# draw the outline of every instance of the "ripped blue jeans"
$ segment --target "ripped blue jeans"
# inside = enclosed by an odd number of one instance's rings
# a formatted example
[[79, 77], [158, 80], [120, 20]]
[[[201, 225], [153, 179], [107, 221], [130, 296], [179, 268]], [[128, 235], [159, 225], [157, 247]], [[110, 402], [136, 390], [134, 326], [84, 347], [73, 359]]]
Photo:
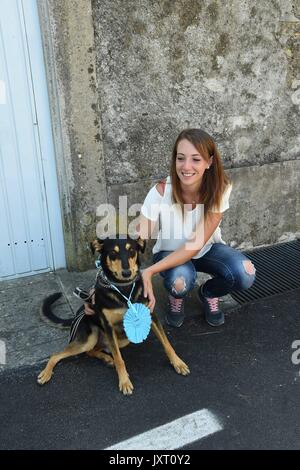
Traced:
[[[203, 290], [204, 297], [221, 297], [228, 294], [233, 291], [237, 291], [247, 289], [252, 285], [255, 279], [255, 269], [251, 261], [239, 251], [234, 249], [227, 245], [222, 243], [215, 243], [207, 253], [202, 257], [197, 259], [193, 259], [183, 264], [167, 270], [160, 273], [164, 280], [164, 285], [167, 291], [173, 296], [180, 299], [193, 289], [196, 279], [196, 273], [201, 272], [210, 274], [213, 278], [204, 283]], [[153, 255], [153, 261], [156, 263], [171, 253], [170, 251], [162, 251]]]

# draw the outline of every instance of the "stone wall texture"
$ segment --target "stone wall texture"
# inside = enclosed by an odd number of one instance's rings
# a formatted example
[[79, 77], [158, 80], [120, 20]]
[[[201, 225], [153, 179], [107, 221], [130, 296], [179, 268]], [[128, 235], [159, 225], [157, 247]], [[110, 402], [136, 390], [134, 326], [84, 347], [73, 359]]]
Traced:
[[89, 247], [89, 242], [95, 235], [97, 205], [105, 202], [107, 197], [101, 137], [100, 114], [98, 98], [95, 60], [94, 33], [91, 4], [86, 0], [38, 0], [39, 11], [49, 92], [52, 121], [62, 213], [67, 266], [71, 270], [84, 270], [90, 268], [93, 260]]
[[53, 114], [55, 121], [61, 120], [61, 151], [57, 150], [58, 168], [65, 176], [61, 178], [60, 187], [65, 226], [65, 237], [70, 247], [69, 268], [84, 269], [91, 261], [87, 254], [87, 244], [83, 241], [95, 231], [97, 204], [107, 201], [117, 205], [119, 195], [129, 195], [129, 204], [141, 203], [148, 190], [158, 179], [168, 174], [171, 151], [176, 136], [185, 127], [200, 127], [210, 133], [217, 142], [226, 169], [234, 184], [230, 208], [223, 220], [224, 239], [234, 246], [245, 247], [272, 243], [298, 232], [300, 220], [299, 180], [300, 150], [299, 116], [300, 98], [300, 0], [230, 0], [159, 0], [61, 0], [38, 1], [48, 7], [50, 26], [44, 36], [51, 35], [52, 59], [45, 46], [48, 75], [58, 91], [50, 93], [52, 101], [59, 100], [59, 105]]
[[153, 182], [168, 173], [171, 149], [175, 138], [181, 129], [188, 127], [201, 127], [210, 133], [217, 141], [225, 167], [235, 183], [231, 198], [232, 208], [223, 220], [226, 237], [233, 245], [251, 246], [276, 242], [284, 233], [299, 231], [299, 169], [300, 147], [299, 122], [300, 90], [300, 2], [285, 0], [242, 1], [176, 0], [148, 1], [94, 0], [92, 4], [95, 35], [97, 73], [99, 80], [99, 94], [108, 199], [116, 203], [118, 194], [134, 195], [135, 202], [140, 202]]

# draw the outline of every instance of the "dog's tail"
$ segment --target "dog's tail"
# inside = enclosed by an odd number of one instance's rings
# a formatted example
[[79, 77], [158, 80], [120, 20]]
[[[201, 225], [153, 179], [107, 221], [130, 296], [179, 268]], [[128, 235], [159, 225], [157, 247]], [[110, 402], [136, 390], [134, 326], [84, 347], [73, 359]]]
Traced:
[[64, 319], [60, 318], [53, 313], [51, 308], [52, 304], [62, 296], [62, 292], [58, 292], [51, 295], [50, 295], [43, 300], [42, 305], [40, 310], [41, 316], [44, 320], [51, 323], [51, 325], [60, 328], [70, 328], [71, 324], [72, 324], [73, 318], [68, 319]]

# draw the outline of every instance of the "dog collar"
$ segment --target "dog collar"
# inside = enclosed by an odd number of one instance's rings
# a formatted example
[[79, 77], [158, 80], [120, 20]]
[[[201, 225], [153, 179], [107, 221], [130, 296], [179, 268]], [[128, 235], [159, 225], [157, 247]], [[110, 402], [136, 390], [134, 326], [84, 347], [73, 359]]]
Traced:
[[98, 271], [96, 275], [95, 283], [87, 290], [76, 287], [73, 292], [76, 297], [86, 302], [91, 302], [91, 298], [95, 291], [95, 289], [98, 283], [103, 287], [113, 289], [117, 286], [122, 287], [126, 287], [136, 283], [136, 281], [140, 278], [140, 274], [138, 273], [133, 280], [126, 283], [119, 283], [115, 282], [113, 283], [109, 281], [102, 268], [101, 264], [97, 264], [98, 259], [95, 264], [99, 267]]
[[99, 282], [101, 286], [108, 288], [112, 288], [110, 287], [115, 286], [124, 287], [129, 286], [136, 282], [140, 276], [139, 272], [135, 277], [135, 278], [131, 280], [128, 282], [115, 282], [114, 280], [113, 284], [107, 277], [104, 272], [99, 259], [95, 262], [97, 269], [98, 267], [98, 272], [97, 272], [95, 285]]

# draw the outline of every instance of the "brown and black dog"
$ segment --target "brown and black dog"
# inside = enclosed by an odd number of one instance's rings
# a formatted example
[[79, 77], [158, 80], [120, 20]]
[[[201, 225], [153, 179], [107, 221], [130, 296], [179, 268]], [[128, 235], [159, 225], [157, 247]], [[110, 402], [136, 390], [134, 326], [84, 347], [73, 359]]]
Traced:
[[[95, 313], [91, 315], [84, 314], [84, 307], [79, 308], [74, 320], [62, 320], [51, 312], [51, 305], [61, 294], [55, 294], [46, 298], [43, 303], [42, 310], [42, 315], [52, 322], [59, 323], [64, 326], [70, 326], [73, 321], [73, 332], [68, 346], [61, 352], [51, 356], [45, 368], [38, 376], [38, 383], [42, 385], [50, 380], [55, 366], [62, 359], [85, 352], [90, 356], [103, 360], [108, 365], [115, 366], [119, 381], [119, 389], [124, 395], [132, 394], [133, 386], [126, 369], [125, 364], [119, 349], [130, 344], [123, 327], [123, 317], [128, 307], [124, 298], [116, 291], [108, 287], [110, 283], [116, 285], [123, 294], [128, 297], [135, 281], [131, 302], [140, 302], [147, 305], [148, 300], [143, 297], [143, 285], [140, 270], [139, 252], [144, 252], [145, 242], [141, 239], [135, 240], [127, 236], [127, 238], [118, 238], [112, 239], [108, 238], [104, 240], [96, 239], [91, 244], [93, 253], [98, 252], [102, 268], [101, 276], [97, 276], [94, 289], [93, 301], [91, 306]], [[163, 346], [166, 354], [177, 373], [184, 375], [189, 374], [189, 368], [177, 355], [171, 345], [156, 314], [151, 313], [151, 328]], [[74, 333], [74, 323], [76, 328]]]

